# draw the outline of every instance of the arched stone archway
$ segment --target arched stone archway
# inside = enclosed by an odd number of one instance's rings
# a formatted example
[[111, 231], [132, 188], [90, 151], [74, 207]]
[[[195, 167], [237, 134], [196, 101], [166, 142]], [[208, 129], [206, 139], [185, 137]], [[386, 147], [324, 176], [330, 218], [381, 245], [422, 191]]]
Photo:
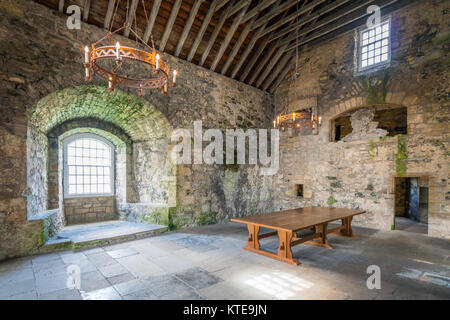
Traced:
[[[77, 132], [97, 132], [123, 148], [125, 152], [115, 155], [124, 157], [123, 165], [125, 166], [126, 186], [119, 186], [122, 193], [118, 195], [117, 210], [125, 206], [127, 212], [122, 218], [142, 222], [141, 216], [147, 212], [134, 213], [132, 203], [145, 203], [148, 212], [155, 204], [161, 212], [160, 206], [167, 207], [175, 202], [175, 188], [170, 185], [175, 184], [176, 167], [170, 160], [169, 149], [171, 126], [166, 117], [146, 100], [119, 90], [109, 92], [107, 88], [95, 86], [81, 86], [56, 91], [40, 100], [35, 108], [30, 114], [28, 125], [27, 152], [27, 205], [28, 217], [33, 217], [57, 206], [61, 209], [61, 200], [55, 201], [56, 194], [60, 194], [60, 181], [56, 182], [58, 174], [58, 152], [54, 149], [60, 149], [61, 137]], [[168, 208], [162, 214], [167, 215], [162, 218], [154, 214], [150, 214], [154, 219], [145, 219], [150, 222], [168, 223], [167, 219]]]
[[146, 100], [135, 95], [129, 94], [119, 89], [109, 92], [106, 87], [98, 86], [79, 86], [79, 87], [64, 89], [53, 92], [40, 100], [35, 109], [31, 111], [29, 119], [29, 125], [36, 128], [40, 131], [46, 133], [59, 124], [72, 119], [83, 118], [89, 117], [111, 123], [125, 131], [133, 141], [156, 141], [169, 138], [171, 131], [171, 125], [164, 115]]

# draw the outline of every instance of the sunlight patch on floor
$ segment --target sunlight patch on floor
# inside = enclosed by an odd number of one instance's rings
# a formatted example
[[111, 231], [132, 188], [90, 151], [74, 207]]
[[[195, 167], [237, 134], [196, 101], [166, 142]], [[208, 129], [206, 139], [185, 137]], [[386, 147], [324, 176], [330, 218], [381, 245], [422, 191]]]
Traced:
[[245, 281], [244, 283], [265, 293], [273, 296], [279, 299], [287, 299], [294, 296], [298, 292], [312, 287], [314, 284], [301, 278], [284, 272], [273, 272], [269, 274], [265, 274], [257, 276]]

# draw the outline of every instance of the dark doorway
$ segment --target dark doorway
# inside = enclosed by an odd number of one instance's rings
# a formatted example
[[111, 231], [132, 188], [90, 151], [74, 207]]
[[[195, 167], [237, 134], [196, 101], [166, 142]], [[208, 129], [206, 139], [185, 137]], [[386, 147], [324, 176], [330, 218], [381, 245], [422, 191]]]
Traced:
[[395, 229], [407, 231], [427, 234], [428, 214], [428, 186], [420, 186], [420, 179], [416, 177], [397, 177], [395, 180]]

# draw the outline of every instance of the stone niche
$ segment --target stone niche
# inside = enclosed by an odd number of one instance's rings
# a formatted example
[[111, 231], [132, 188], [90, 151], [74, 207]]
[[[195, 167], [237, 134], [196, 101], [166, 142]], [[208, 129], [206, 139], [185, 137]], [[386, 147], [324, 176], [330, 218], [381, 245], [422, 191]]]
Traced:
[[352, 113], [350, 117], [351, 125], [353, 129], [352, 132], [343, 138], [342, 141], [346, 142], [350, 141], [367, 140], [384, 137], [389, 134], [387, 130], [377, 128], [379, 122], [373, 121], [375, 113], [373, 108], [362, 108]]

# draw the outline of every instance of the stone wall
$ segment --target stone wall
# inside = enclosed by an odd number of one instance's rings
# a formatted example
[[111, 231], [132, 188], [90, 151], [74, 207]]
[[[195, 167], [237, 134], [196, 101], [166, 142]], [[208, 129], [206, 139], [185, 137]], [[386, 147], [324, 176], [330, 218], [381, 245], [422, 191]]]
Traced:
[[[225, 220], [232, 215], [241, 215], [265, 206], [271, 207], [269, 192], [260, 191], [272, 183], [261, 180], [257, 168], [250, 166], [233, 171], [225, 170], [223, 166], [187, 166], [178, 172], [167, 159], [170, 131], [178, 127], [192, 127], [193, 121], [203, 120], [203, 128], [268, 127], [273, 110], [272, 96], [252, 87], [167, 55], [162, 56], [170, 67], [178, 71], [177, 87], [169, 89], [169, 94], [163, 97], [158, 90], [146, 91], [143, 98], [139, 98], [134, 90], [118, 90], [108, 93], [105, 83], [97, 79], [91, 84], [85, 84], [83, 67], [84, 47], [104, 36], [104, 31], [97, 27], [82, 23], [82, 30], [69, 30], [66, 26], [67, 16], [30, 1], [22, 0], [6, 0], [0, 2], [0, 123], [1, 158], [0, 193], [0, 259], [36, 251], [42, 241], [40, 224], [27, 220], [27, 210], [33, 215], [39, 215], [41, 211], [61, 205], [61, 195], [58, 202], [48, 196], [47, 189], [54, 195], [58, 192], [55, 181], [55, 163], [48, 167], [48, 139], [50, 131], [63, 123], [85, 118], [92, 118], [121, 128], [130, 138], [133, 144], [126, 166], [127, 173], [136, 174], [136, 185], [126, 189], [126, 202], [172, 203], [171, 220], [174, 228]], [[119, 40], [123, 45], [133, 45], [133, 41], [117, 36], [113, 41]]]
[[[277, 206], [290, 207], [309, 205], [330, 205], [341, 207], [364, 209], [368, 213], [354, 218], [357, 224], [386, 230], [394, 228], [395, 203], [394, 198], [394, 176], [417, 177], [428, 182], [429, 191], [428, 234], [435, 237], [450, 238], [450, 228], [449, 131], [450, 103], [449, 54], [450, 50], [449, 9], [449, 1], [418, 1], [392, 14], [392, 59], [389, 67], [372, 73], [356, 74], [354, 68], [354, 53], [356, 32], [350, 32], [302, 51], [298, 59], [300, 77], [294, 80], [291, 74], [275, 92], [276, 107], [288, 104], [290, 113], [302, 107], [314, 107], [323, 117], [323, 124], [317, 135], [305, 135], [289, 137], [287, 131], [281, 139], [281, 171], [277, 178]], [[381, 138], [370, 138], [362, 136], [360, 140], [348, 142], [332, 142], [332, 125], [334, 119], [344, 114], [352, 113], [359, 108], [380, 108], [407, 107], [407, 135]], [[305, 199], [297, 199], [294, 195], [294, 183], [304, 183]]]
[[84, 197], [68, 198], [64, 199], [64, 212], [67, 225], [98, 222], [117, 219], [118, 218], [115, 202], [115, 197], [111, 196], [104, 196], [100, 197]]

